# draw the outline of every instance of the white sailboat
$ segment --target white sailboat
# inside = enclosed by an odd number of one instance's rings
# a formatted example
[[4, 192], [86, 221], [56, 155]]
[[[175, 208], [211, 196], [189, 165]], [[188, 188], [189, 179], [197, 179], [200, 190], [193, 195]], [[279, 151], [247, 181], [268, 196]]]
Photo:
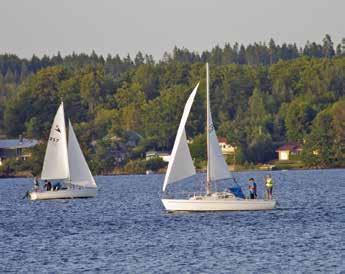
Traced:
[[[230, 174], [226, 163], [220, 149], [215, 130], [213, 125], [210, 107], [209, 92], [209, 73], [208, 64], [206, 64], [207, 94], [207, 124], [206, 128], [207, 138], [207, 178], [205, 184], [205, 194], [199, 195], [195, 195], [187, 199], [180, 199], [162, 198], [162, 203], [167, 211], [223, 211], [246, 210], [269, 210], [275, 208], [276, 204], [276, 200], [248, 199], [236, 196], [232, 191], [220, 192], [212, 192], [212, 183], [221, 180], [230, 179]], [[185, 127], [199, 84], [198, 83], [187, 100], [184, 110], [177, 133], [163, 186], [163, 193], [166, 193], [167, 186], [172, 183], [178, 182], [191, 176], [195, 175], [196, 171], [194, 166], [187, 142]]]
[[82, 152], [70, 121], [69, 120], [68, 143], [67, 145], [67, 141], [64, 112], [63, 104], [62, 102], [55, 116], [49, 137], [41, 175], [41, 180], [58, 180], [63, 183], [64, 187], [60, 190], [38, 191], [33, 191], [29, 192], [29, 198], [32, 200], [59, 199], [74, 198], [81, 198], [94, 197], [97, 193], [97, 186]]

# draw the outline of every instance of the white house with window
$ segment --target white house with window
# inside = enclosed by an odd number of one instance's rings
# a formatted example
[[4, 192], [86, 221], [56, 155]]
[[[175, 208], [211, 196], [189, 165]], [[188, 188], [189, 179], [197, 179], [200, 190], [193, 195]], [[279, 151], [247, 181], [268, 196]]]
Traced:
[[287, 161], [291, 159], [291, 156], [299, 155], [301, 153], [302, 149], [298, 144], [292, 143], [288, 143], [278, 148], [276, 151], [278, 153], [278, 157], [279, 161]]
[[146, 154], [146, 160], [152, 159], [157, 157], [161, 158], [164, 162], [169, 162], [170, 158], [170, 154], [166, 152], [156, 151], [147, 151]]
[[223, 155], [227, 155], [234, 154], [236, 149], [236, 147], [231, 145], [232, 144], [228, 144], [227, 139], [223, 137], [219, 137], [218, 140], [219, 145], [221, 149]]
[[1, 139], [0, 142], [0, 166], [2, 165], [4, 160], [10, 158], [14, 158], [17, 160], [27, 160], [27, 158], [31, 157], [31, 152], [27, 149], [34, 147], [38, 142], [37, 140], [22, 138], [21, 135], [19, 139]]

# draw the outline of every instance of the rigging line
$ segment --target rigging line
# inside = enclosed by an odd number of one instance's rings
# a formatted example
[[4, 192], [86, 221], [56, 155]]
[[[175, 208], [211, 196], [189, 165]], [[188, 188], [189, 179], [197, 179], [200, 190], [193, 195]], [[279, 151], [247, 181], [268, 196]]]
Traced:
[[[233, 180], [236, 186], [240, 188], [242, 191], [242, 188], [238, 182], [237, 181], [235, 177], [231, 174], [231, 177], [230, 178], [215, 180], [217, 181], [213, 181], [213, 183], [215, 186], [216, 188], [217, 186], [217, 183], [222, 181]], [[216, 189], [217, 192], [217, 187]]]
[[235, 177], [231, 174], [231, 178], [229, 179], [232, 179], [234, 181], [236, 185], [240, 187], [240, 186]]

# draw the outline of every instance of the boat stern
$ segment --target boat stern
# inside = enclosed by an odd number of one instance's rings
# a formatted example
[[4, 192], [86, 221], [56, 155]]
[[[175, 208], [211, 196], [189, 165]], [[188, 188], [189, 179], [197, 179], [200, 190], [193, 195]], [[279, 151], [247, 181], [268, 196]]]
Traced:
[[27, 194], [28, 199], [33, 200], [37, 200], [38, 197], [37, 192], [32, 191], [28, 192], [28, 196]]

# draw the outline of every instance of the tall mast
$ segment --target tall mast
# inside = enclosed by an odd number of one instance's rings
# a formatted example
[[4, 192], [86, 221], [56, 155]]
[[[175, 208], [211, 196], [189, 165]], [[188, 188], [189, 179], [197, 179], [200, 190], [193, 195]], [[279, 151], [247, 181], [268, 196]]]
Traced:
[[66, 139], [65, 145], [67, 153], [67, 161], [69, 173], [69, 174], [67, 179], [70, 183], [71, 181], [70, 167], [69, 158], [68, 147], [69, 137], [67, 141], [67, 129], [65, 125], [65, 114], [64, 107], [62, 99], [61, 102], [63, 110], [63, 116], [64, 124], [66, 135], [65, 137]]
[[209, 135], [212, 129], [213, 125], [210, 124], [210, 111], [209, 92], [209, 66], [207, 62], [206, 64], [206, 125], [207, 145], [207, 174], [206, 187], [206, 192], [208, 195], [211, 191], [211, 177], [210, 173], [211, 169], [210, 163], [211, 165], [210, 157], [210, 153], [209, 155], [210, 150], [210, 146]]

